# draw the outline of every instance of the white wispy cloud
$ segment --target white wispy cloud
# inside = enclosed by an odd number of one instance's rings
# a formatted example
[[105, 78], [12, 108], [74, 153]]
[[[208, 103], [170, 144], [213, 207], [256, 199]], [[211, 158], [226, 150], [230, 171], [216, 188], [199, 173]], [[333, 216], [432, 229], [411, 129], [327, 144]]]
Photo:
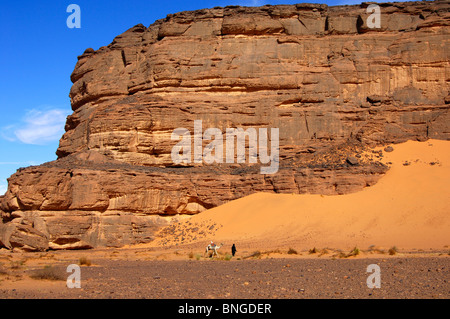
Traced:
[[50, 142], [56, 141], [60, 139], [64, 132], [64, 127], [67, 115], [70, 114], [70, 110], [54, 108], [42, 110], [38, 109], [33, 109], [27, 112], [23, 118], [19, 123], [10, 125], [1, 129], [1, 136], [8, 141], [20, 141], [25, 144], [44, 145]]
[[0, 162], [0, 165], [39, 165], [36, 162], [32, 161], [26, 161], [22, 162]]
[[6, 193], [7, 189], [7, 185], [1, 184], [0, 185], [0, 196], [4, 195]]

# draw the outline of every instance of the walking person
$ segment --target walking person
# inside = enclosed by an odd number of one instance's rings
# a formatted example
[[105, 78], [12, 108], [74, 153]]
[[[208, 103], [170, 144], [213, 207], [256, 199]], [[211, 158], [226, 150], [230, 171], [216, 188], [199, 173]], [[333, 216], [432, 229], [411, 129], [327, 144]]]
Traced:
[[237, 252], [235, 244], [234, 243], [231, 249], [232, 253], [232, 256], [234, 257], [236, 252]]

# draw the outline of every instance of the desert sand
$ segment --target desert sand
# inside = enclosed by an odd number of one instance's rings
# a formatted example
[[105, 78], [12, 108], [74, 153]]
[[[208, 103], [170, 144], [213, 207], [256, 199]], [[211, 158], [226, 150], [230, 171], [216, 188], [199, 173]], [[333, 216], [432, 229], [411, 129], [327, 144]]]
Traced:
[[[385, 152], [382, 161], [391, 168], [375, 185], [356, 193], [338, 196], [274, 194], [258, 193], [223, 205], [162, 229], [157, 239], [150, 244], [118, 248], [109, 248], [80, 251], [52, 251], [40, 253], [11, 252], [4, 249], [0, 250], [0, 298], [189, 298], [424, 298], [448, 298], [448, 285], [450, 230], [449, 211], [450, 141], [431, 140], [426, 142], [408, 142], [393, 146], [394, 152]], [[82, 289], [70, 289], [66, 288], [66, 267], [71, 264], [82, 264]], [[366, 266], [375, 263], [382, 267], [382, 289], [374, 290], [366, 287]], [[217, 257], [211, 258], [204, 251], [210, 240], [224, 244]], [[54, 279], [41, 276], [34, 278], [32, 274], [46, 270]], [[231, 257], [230, 248], [234, 242], [238, 250], [235, 257]], [[208, 272], [216, 274], [214, 281], [202, 277]], [[370, 157], [373, 153], [369, 151], [365, 156]]]
[[[423, 249], [446, 249], [450, 243], [450, 186], [450, 141], [430, 140], [425, 142], [411, 141], [393, 146], [394, 152], [383, 152], [382, 162], [390, 167], [386, 175], [375, 185], [353, 194], [330, 196], [257, 193], [210, 210], [183, 221], [168, 230], [162, 232], [163, 236], [153, 243], [153, 247], [163, 244], [168, 245], [180, 243], [198, 243], [207, 244], [210, 240], [230, 246], [234, 243], [239, 246], [270, 250], [292, 247], [301, 250], [322, 247], [347, 250], [356, 247], [366, 249], [370, 247], [395, 247], [406, 250]], [[362, 156], [371, 156], [369, 152]]]

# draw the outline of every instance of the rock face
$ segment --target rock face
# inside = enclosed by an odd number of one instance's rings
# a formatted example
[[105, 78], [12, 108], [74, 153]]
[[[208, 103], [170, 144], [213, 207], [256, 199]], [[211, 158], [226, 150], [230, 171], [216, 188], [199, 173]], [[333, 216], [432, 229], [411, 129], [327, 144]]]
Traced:
[[28, 225], [15, 222], [12, 222], [5, 225], [0, 224], [0, 244], [4, 247], [11, 249], [16, 249], [24, 251], [46, 251], [49, 247], [48, 242], [48, 238], [46, 236], [31, 225]]
[[[255, 8], [233, 7], [208, 9], [174, 14], [147, 27], [140, 24], [115, 38], [111, 44], [96, 51], [88, 49], [80, 56], [71, 77], [73, 84], [70, 94], [73, 112], [67, 119], [66, 132], [60, 141], [56, 161], [20, 170], [10, 178], [8, 191], [0, 200], [4, 226], [13, 224], [29, 247], [40, 245], [37, 249], [70, 249], [131, 244], [151, 241], [159, 228], [184, 215], [191, 215], [255, 192], [338, 194], [353, 192], [374, 184], [388, 169], [375, 161], [363, 161], [358, 154], [368, 146], [396, 143], [412, 139], [450, 139], [449, 84], [450, 77], [449, 46], [450, 5], [446, 1], [381, 4], [381, 28], [370, 29], [367, 23], [367, 5], [330, 7], [313, 4], [267, 6]], [[172, 132], [179, 127], [194, 132], [194, 120], [202, 120], [204, 128], [217, 128], [225, 133], [227, 128], [279, 128], [280, 167], [277, 174], [260, 175], [259, 164], [192, 164], [174, 165], [170, 152], [177, 142], [171, 139]], [[5, 239], [2, 244], [11, 249], [10, 239]], [[36, 238], [46, 238], [36, 245]]]

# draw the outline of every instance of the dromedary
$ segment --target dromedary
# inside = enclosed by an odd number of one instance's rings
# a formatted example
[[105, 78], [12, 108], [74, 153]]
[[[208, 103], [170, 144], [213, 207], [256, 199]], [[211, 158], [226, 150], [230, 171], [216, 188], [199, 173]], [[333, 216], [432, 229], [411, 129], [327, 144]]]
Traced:
[[217, 244], [210, 243], [206, 248], [206, 249], [205, 253], [208, 254], [211, 249], [213, 251], [212, 256], [213, 257], [214, 255], [218, 256], [217, 250], [223, 246], [225, 244], [221, 243], [220, 245], [215, 245]]

